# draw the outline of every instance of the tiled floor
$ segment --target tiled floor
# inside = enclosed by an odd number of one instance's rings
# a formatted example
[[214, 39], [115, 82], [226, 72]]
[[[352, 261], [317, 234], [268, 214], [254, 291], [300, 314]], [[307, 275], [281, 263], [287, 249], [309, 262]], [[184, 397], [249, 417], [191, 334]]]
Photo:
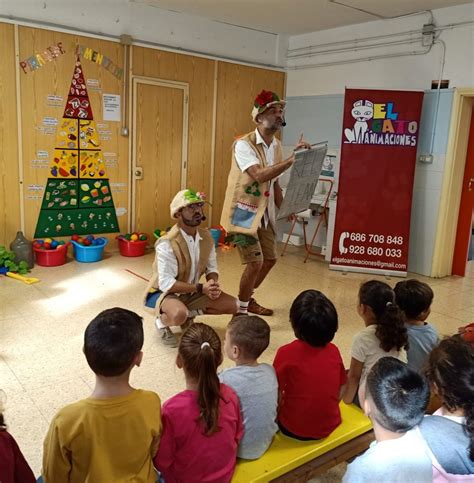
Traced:
[[[132, 383], [138, 387], [154, 390], [165, 400], [184, 387], [183, 375], [175, 366], [176, 350], [161, 346], [153, 325], [153, 318], [142, 310], [141, 297], [146, 282], [129, 271], [147, 278], [150, 273], [152, 253], [140, 258], [124, 258], [113, 252], [99, 264], [81, 264], [70, 260], [65, 266], [52, 268], [36, 267], [31, 275], [41, 279], [40, 283], [28, 285], [6, 277], [0, 278], [0, 387], [7, 395], [6, 419], [11, 431], [37, 475], [40, 471], [43, 439], [52, 416], [62, 406], [89, 395], [94, 379], [82, 354], [83, 332], [89, 321], [101, 310], [116, 306], [126, 307], [143, 315], [145, 323], [144, 361], [141, 367], [132, 371]], [[371, 277], [360, 274], [345, 274], [328, 270], [327, 265], [315, 259], [303, 264], [303, 250], [290, 247], [286, 256], [281, 258], [261, 289], [256, 293], [259, 302], [275, 309], [275, 316], [267, 318], [272, 328], [272, 340], [269, 348], [262, 357], [262, 361], [272, 362], [277, 347], [293, 339], [288, 319], [289, 306], [299, 292], [308, 288], [316, 288], [325, 293], [336, 305], [340, 319], [340, 327], [335, 340], [347, 365], [352, 335], [364, 327], [355, 310], [359, 283]], [[436, 294], [430, 319], [441, 334], [453, 334], [461, 324], [474, 321], [474, 267], [471, 262], [467, 278], [428, 279], [419, 277], [431, 284]], [[236, 250], [218, 253], [222, 285], [225, 291], [236, 295], [241, 269]], [[210, 316], [200, 318], [210, 324], [223, 336], [229, 317]], [[338, 467], [316, 481], [338, 481], [344, 467]], [[387, 281], [394, 285], [396, 279]]]

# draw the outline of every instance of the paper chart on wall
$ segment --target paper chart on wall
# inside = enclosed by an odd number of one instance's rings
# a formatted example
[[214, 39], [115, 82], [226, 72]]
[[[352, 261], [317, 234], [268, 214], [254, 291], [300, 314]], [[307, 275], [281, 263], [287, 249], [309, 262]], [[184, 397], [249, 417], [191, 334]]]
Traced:
[[[119, 228], [104, 158], [100, 145], [99, 132], [93, 117], [92, 109], [84, 79], [83, 70], [79, 58], [75, 64], [74, 71], [62, 119], [44, 118], [43, 124], [55, 128], [56, 140], [54, 152], [49, 164], [49, 173], [34, 237], [49, 236], [65, 236], [75, 234], [107, 233], [118, 232]], [[44, 150], [43, 155], [49, 154]]]
[[295, 153], [295, 161], [291, 169], [290, 176], [286, 189], [283, 201], [277, 216], [278, 219], [285, 218], [294, 213], [298, 213], [309, 208], [312, 197], [315, 191], [327, 151], [327, 143], [320, 143], [315, 145], [310, 149], [300, 150]]

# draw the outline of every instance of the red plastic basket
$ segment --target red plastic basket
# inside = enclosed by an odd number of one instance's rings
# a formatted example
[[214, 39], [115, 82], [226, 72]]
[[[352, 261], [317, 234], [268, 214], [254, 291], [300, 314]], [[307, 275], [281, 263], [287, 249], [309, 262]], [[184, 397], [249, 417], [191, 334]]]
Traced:
[[121, 255], [127, 257], [138, 257], [144, 255], [148, 240], [139, 241], [141, 240], [134, 241], [130, 241], [123, 238], [118, 238], [118, 242], [119, 250]]
[[33, 247], [35, 254], [36, 263], [41, 266], [51, 267], [54, 266], [59, 266], [65, 264], [67, 260], [67, 254], [69, 243], [63, 245], [59, 245], [56, 249], [52, 250], [43, 250]]

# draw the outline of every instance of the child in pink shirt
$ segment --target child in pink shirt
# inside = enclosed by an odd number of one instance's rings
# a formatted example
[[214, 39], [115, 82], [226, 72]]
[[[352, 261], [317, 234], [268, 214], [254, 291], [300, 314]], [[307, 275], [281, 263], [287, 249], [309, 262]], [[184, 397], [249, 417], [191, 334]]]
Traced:
[[162, 417], [163, 429], [159, 449], [154, 461], [157, 468], [166, 483], [181, 482], [215, 482], [223, 483], [230, 482], [235, 468], [238, 445], [243, 435], [243, 429], [238, 398], [231, 388], [219, 382], [217, 375], [217, 368], [222, 362], [221, 342], [215, 331], [206, 324], [194, 323], [183, 333], [178, 349], [177, 366], [185, 371], [186, 389], [164, 403], [162, 409]]

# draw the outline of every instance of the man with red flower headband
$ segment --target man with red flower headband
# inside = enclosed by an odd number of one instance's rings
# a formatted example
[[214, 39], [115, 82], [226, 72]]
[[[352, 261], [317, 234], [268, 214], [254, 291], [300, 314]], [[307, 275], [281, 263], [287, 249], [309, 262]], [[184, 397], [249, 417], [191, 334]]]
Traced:
[[[203, 314], [234, 314], [237, 310], [237, 302], [235, 298], [223, 292], [220, 288], [214, 241], [208, 229], [199, 227], [205, 219], [203, 211], [206, 200], [205, 193], [187, 189], [178, 192], [170, 203], [170, 216], [177, 221], [166, 235], [159, 238], [155, 244], [155, 257], [152, 276], [146, 289], [144, 302], [145, 306], [152, 310], [156, 318], [155, 324], [163, 344], [172, 347], [177, 347], [177, 340], [170, 326], [180, 326], [183, 332], [192, 324], [195, 316]], [[204, 275], [206, 282], [199, 282]]]
[[[276, 209], [280, 207], [283, 197], [277, 178], [294, 163], [294, 154], [283, 160], [281, 144], [275, 135], [284, 123], [284, 110], [286, 103], [274, 92], [263, 90], [255, 99], [251, 117], [257, 126], [255, 130], [243, 136], [234, 143], [233, 148], [232, 161], [221, 218], [221, 224], [228, 232], [232, 241], [239, 249], [241, 260], [245, 267], [240, 281], [239, 294], [239, 313], [251, 312], [260, 315], [273, 315], [273, 310], [260, 306], [252, 296], [255, 289], [259, 287], [276, 262], [277, 256], [275, 235], [276, 231]], [[303, 141], [302, 136], [294, 149], [309, 148], [309, 144]]]

